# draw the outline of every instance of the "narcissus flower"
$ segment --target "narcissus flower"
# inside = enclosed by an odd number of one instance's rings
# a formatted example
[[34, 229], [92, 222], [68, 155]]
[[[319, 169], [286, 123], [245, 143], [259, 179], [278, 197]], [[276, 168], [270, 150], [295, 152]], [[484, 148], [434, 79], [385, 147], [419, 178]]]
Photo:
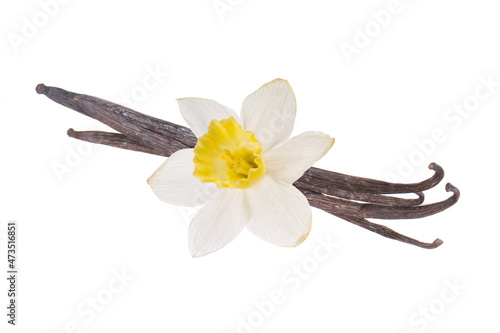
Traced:
[[292, 185], [303, 173], [328, 152], [335, 140], [320, 132], [305, 132], [289, 139], [293, 129], [296, 111], [296, 100], [291, 87], [286, 80], [276, 79], [264, 85], [244, 100], [240, 118], [233, 110], [212, 100], [197, 98], [178, 99], [181, 114], [199, 140], [193, 149], [179, 150], [170, 156], [147, 181], [161, 200], [174, 205], [200, 207], [189, 225], [189, 248], [194, 258], [217, 251], [231, 241], [245, 228], [264, 240], [279, 246], [297, 246], [307, 238], [311, 228], [311, 208], [305, 196]]

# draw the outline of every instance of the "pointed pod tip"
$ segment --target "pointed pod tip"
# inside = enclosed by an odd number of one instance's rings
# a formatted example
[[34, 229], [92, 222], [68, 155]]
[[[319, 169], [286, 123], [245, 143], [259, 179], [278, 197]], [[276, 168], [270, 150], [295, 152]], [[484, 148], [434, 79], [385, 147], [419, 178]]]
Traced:
[[457, 201], [460, 196], [460, 192], [459, 189], [454, 186], [450, 183], [447, 183], [445, 187], [445, 190], [448, 192], [453, 192], [453, 193], [456, 198]]
[[456, 192], [458, 189], [450, 183], [447, 183], [445, 186], [445, 190], [448, 192]]
[[434, 246], [431, 248], [436, 248], [443, 244], [443, 241], [441, 239], [437, 238], [437, 240], [436, 238], [432, 244]]
[[42, 83], [41, 83], [36, 86], [36, 92], [39, 94], [47, 94], [48, 90], [48, 87], [46, 86]]

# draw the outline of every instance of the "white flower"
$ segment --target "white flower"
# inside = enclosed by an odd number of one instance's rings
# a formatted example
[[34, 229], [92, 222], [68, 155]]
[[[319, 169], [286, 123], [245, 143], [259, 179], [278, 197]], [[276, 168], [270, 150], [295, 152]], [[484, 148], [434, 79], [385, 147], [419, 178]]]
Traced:
[[305, 132], [289, 139], [293, 129], [296, 111], [296, 101], [291, 87], [286, 80], [276, 79], [264, 85], [245, 99], [242, 106], [241, 118], [231, 109], [214, 101], [200, 98], [184, 98], [178, 100], [182, 116], [199, 139], [195, 148], [180, 150], [170, 156], [147, 181], [161, 200], [171, 204], [185, 206], [201, 206], [189, 226], [189, 248], [194, 258], [216, 251], [231, 241], [246, 227], [253, 233], [264, 240], [279, 246], [297, 246], [307, 238], [311, 228], [311, 207], [303, 194], [292, 185], [310, 167], [328, 152], [335, 140], [320, 132]]

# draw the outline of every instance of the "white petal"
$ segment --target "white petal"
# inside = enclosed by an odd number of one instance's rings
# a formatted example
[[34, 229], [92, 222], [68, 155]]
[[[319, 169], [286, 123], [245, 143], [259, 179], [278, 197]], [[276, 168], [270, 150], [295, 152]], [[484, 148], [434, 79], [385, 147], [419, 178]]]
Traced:
[[214, 198], [216, 190], [215, 183], [203, 183], [197, 178], [193, 176], [194, 168], [194, 164], [193, 160], [194, 156], [193, 149], [184, 149], [176, 152], [169, 157], [155, 172], [147, 181], [156, 195], [163, 201], [171, 204], [183, 206], [190, 206], [192, 207], [201, 205]]
[[244, 129], [254, 132], [257, 139], [265, 151], [287, 140], [290, 136], [292, 132], [296, 113], [296, 102], [294, 94], [290, 85], [286, 80], [276, 79], [264, 85], [245, 99], [242, 106], [241, 115]]
[[199, 98], [180, 98], [178, 102], [180, 110], [182, 116], [196, 136], [199, 137], [207, 132], [210, 121], [214, 119], [219, 120], [225, 119], [233, 116], [239, 124], [240, 123], [238, 115], [234, 111], [227, 107], [218, 103], [218, 102], [211, 100]]
[[214, 252], [223, 247], [237, 236], [245, 226], [249, 218], [249, 213], [245, 201], [244, 190], [234, 189], [220, 189], [216, 198], [209, 202], [198, 211], [189, 226], [189, 247], [193, 257], [199, 257]]
[[267, 174], [278, 180], [291, 184], [301, 177], [307, 169], [309, 169], [313, 164], [324, 156], [331, 148], [335, 140], [329, 136], [323, 133], [310, 131], [301, 134], [292, 138], [282, 145], [264, 153], [263, 158]]
[[307, 237], [311, 228], [311, 219], [312, 215], [310, 206], [306, 198], [298, 189], [291, 185], [280, 182], [267, 175], [261, 181], [246, 191], [247, 198], [251, 212], [251, 218], [246, 227], [256, 235], [264, 240], [276, 245], [283, 246], [297, 246]]

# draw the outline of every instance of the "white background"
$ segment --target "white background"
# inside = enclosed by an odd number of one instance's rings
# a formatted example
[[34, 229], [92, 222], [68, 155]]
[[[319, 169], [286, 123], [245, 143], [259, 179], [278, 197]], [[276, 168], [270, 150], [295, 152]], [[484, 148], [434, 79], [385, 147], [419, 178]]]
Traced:
[[[6, 325], [7, 281], [0, 282], [1, 332], [354, 332], [439, 332], [498, 331], [499, 296], [498, 241], [498, 137], [500, 81], [499, 8], [495, 1], [401, 1], [392, 6], [390, 1], [359, 1], [221, 0], [231, 8], [218, 14], [213, 1], [65, 1], [3, 1], [0, 10], [2, 41], [0, 88], [1, 127], [0, 212], [2, 269], [6, 271], [5, 233], [8, 220], [16, 220], [19, 227], [19, 292], [18, 327]], [[187, 248], [187, 228], [191, 212], [159, 202], [145, 181], [165, 158], [101, 146], [84, 145], [66, 136], [66, 129], [88, 130], [101, 128], [98, 123], [36, 94], [35, 87], [39, 82], [124, 103], [124, 95], [132, 95], [129, 105], [141, 112], [185, 125], [174, 99], [189, 96], [212, 98], [238, 110], [245, 96], [275, 77], [290, 80], [299, 104], [294, 134], [307, 130], [321, 130], [337, 139], [333, 149], [316, 166], [359, 176], [415, 183], [432, 175], [426, 166], [433, 161], [445, 167], [446, 179], [425, 197], [430, 202], [447, 198], [445, 182], [452, 182], [463, 194], [457, 205], [444, 212], [424, 219], [386, 222], [390, 227], [426, 242], [441, 237], [445, 243], [437, 250], [426, 250], [384, 238], [317, 210], [313, 209], [313, 228], [308, 240], [296, 248], [277, 248], [245, 232], [221, 251], [193, 260]], [[381, 28], [372, 13], [396, 8]], [[151, 71], [161, 72], [153, 89], [141, 87]], [[466, 101], [472, 111], [462, 116], [447, 110]], [[339, 245], [329, 253], [319, 247], [322, 241]], [[341, 49], [349, 44], [358, 51], [347, 58]], [[440, 142], [428, 143], [434, 130], [442, 131]], [[479, 77], [497, 82], [489, 91]], [[121, 283], [113, 277], [123, 272], [131, 279]], [[367, 41], [358, 33], [364, 28], [372, 29]], [[278, 304], [270, 305], [272, 294], [281, 295]], [[54, 170], [66, 164], [63, 175]], [[89, 304], [96, 298], [95, 310]], [[422, 149], [416, 142], [426, 142]]]

